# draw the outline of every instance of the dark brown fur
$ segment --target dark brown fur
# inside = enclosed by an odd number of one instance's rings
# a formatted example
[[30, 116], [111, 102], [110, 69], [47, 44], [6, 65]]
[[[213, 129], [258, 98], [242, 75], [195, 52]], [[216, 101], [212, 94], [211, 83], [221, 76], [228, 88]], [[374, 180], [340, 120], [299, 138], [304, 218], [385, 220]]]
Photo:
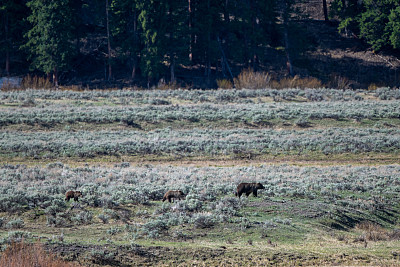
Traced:
[[67, 193], [66, 191], [65, 197], [66, 195], [65, 200], [68, 201], [72, 198], [75, 200], [73, 201], [77, 201], [79, 202], [78, 198], [81, 197], [82, 197], [82, 193], [79, 191], [68, 191]]
[[254, 196], [257, 197], [257, 190], [260, 189], [264, 189], [264, 186], [260, 183], [240, 183], [237, 187], [237, 192], [234, 194], [240, 198], [243, 193], [245, 193], [247, 197], [248, 197], [252, 192]]
[[170, 190], [165, 193], [165, 194], [162, 201], [169, 200], [167, 201], [171, 202], [171, 199], [176, 198], [180, 200], [183, 199], [185, 199], [186, 195], [180, 190]]

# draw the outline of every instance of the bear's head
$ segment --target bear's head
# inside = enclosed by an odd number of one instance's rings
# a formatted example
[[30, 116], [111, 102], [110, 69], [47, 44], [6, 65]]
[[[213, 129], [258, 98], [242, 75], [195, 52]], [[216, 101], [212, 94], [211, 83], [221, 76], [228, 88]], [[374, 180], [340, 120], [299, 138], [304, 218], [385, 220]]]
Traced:
[[257, 189], [265, 189], [265, 188], [261, 183], [257, 183], [256, 186]]

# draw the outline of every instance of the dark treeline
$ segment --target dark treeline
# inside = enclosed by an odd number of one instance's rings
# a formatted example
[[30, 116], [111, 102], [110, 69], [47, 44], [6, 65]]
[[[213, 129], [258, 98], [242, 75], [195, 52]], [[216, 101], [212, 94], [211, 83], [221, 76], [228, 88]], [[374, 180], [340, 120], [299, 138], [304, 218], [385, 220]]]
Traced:
[[[102, 69], [102, 79], [110, 81], [119, 77], [132, 82], [151, 85], [162, 79], [168, 83], [200, 77], [206, 86], [212, 86], [216, 77], [231, 79], [242, 69], [268, 70], [268, 48], [282, 53], [281, 67], [287, 75], [295, 74], [292, 67], [292, 54], [301, 53], [305, 42], [292, 42], [296, 33], [296, 12], [292, 8], [295, 0], [57, 0], [0, 0], [1, 25], [0, 34], [0, 54], [4, 68], [4, 75], [19, 74], [23, 71], [34, 71], [40, 74], [46, 74], [57, 84], [59, 79], [75, 80], [84, 74], [75, 72], [85, 66], [90, 71]], [[340, 29], [351, 32], [363, 38], [377, 50], [387, 47], [398, 48], [400, 40], [399, 0], [358, 1], [354, 0], [335, 0], [329, 7], [331, 16], [340, 21]], [[329, 20], [326, 1], [321, 0], [321, 4], [326, 20]], [[380, 14], [379, 19], [373, 18], [374, 11]]]

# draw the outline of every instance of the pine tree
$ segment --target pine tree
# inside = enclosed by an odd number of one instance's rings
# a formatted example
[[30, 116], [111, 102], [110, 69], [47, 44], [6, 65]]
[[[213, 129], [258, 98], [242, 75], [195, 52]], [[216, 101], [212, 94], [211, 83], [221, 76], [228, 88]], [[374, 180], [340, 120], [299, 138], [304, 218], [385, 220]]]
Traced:
[[170, 82], [175, 83], [176, 79], [175, 74], [175, 70], [177, 65], [186, 63], [188, 62], [187, 57], [189, 53], [189, 27], [188, 23], [189, 17], [186, 0], [166, 0], [167, 10], [167, 26], [166, 30], [167, 40], [166, 52], [168, 65], [170, 70]]
[[220, 54], [218, 41], [218, 37], [222, 31], [222, 26], [223, 24], [221, 15], [223, 12], [223, 6], [220, 0], [197, 0], [192, 2], [194, 7], [193, 16], [193, 23], [192, 32], [194, 36], [195, 42], [192, 47], [193, 51], [193, 63], [204, 66], [204, 74], [207, 86], [211, 86], [211, 67], [217, 65]]
[[359, 20], [360, 33], [362, 37], [364, 37], [374, 50], [379, 50], [385, 47], [391, 46], [395, 48], [399, 47], [399, 30], [400, 24], [399, 20], [400, 2], [399, 0], [365, 0], [363, 3], [365, 7], [365, 11], [360, 15]]
[[389, 17], [389, 21], [386, 27], [386, 31], [387, 30], [389, 34], [389, 38], [391, 46], [396, 49], [400, 49], [400, 6], [395, 7], [397, 8], [391, 10], [390, 13]]
[[156, 80], [165, 75], [168, 67], [170, 71], [170, 81], [175, 83], [175, 69], [178, 64], [186, 61], [186, 58], [189, 53], [189, 32], [187, 2], [182, 0], [149, 0], [140, 4], [140, 8], [139, 21], [143, 32], [142, 39], [144, 47], [141, 54], [142, 56], [141, 61], [142, 69], [147, 77], [149, 82]]
[[131, 80], [135, 79], [137, 71], [139, 64], [139, 54], [142, 49], [142, 46], [140, 38], [141, 30], [138, 24], [139, 9], [138, 9], [140, 1], [130, 0], [113, 0], [111, 3], [111, 9], [113, 14], [111, 23], [112, 25], [112, 34], [115, 39], [115, 43], [119, 45], [121, 49], [119, 56], [123, 59], [127, 58], [129, 60], [132, 67], [131, 76]]
[[141, 3], [139, 7], [140, 10], [139, 19], [140, 24], [143, 31], [142, 38], [144, 47], [141, 53], [141, 66], [142, 70], [147, 77], [148, 85], [155, 80], [159, 79], [165, 71], [165, 67], [162, 63], [164, 59], [166, 38], [166, 25], [167, 23], [165, 19], [166, 7], [163, 0], [149, 0]]
[[23, 42], [23, 37], [22, 32], [25, 30], [26, 24], [23, 19], [25, 18], [28, 11], [25, 2], [27, 1], [19, 0], [4, 0], [0, 2], [0, 52], [1, 58], [5, 58], [5, 72], [8, 77], [11, 71], [11, 65], [10, 60], [11, 54], [18, 52], [18, 48]]
[[365, 1], [350, 0], [346, 1], [342, 0], [336, 0], [332, 3], [331, 10], [331, 15], [336, 16], [340, 19], [339, 30], [348, 34], [349, 29], [354, 34], [358, 35], [366, 40], [375, 51], [385, 48], [391, 48], [398, 49], [400, 46], [400, 0], [363, 0]]
[[48, 75], [53, 74], [53, 81], [55, 86], [58, 87], [58, 73], [63, 70], [67, 70], [74, 51], [73, 49], [72, 36], [73, 29], [72, 14], [69, 0], [61, 0], [57, 1], [47, 0], [32, 0], [26, 4], [31, 9], [32, 13], [27, 20], [33, 25], [26, 35], [27, 42], [24, 46], [28, 51], [32, 60], [31, 68], [41, 70]]

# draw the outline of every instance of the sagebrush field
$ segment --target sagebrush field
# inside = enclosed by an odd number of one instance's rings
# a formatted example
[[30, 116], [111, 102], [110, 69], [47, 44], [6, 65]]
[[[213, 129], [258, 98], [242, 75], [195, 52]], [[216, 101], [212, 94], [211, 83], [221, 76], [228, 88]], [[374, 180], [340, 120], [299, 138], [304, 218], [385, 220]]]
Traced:
[[[2, 252], [15, 241], [41, 242], [46, 251], [65, 261], [73, 261], [84, 266], [182, 266], [194, 264], [198, 266], [335, 265], [373, 265], [400, 266], [400, 90], [380, 88], [374, 91], [350, 91], [323, 89], [233, 90], [69, 91], [33, 90], [0, 92], [0, 242]], [[260, 182], [266, 188], [258, 191], [258, 197], [235, 197], [236, 186], [242, 182]], [[187, 195], [185, 200], [162, 202], [163, 194], [169, 190], [181, 190]], [[63, 200], [68, 190], [80, 190], [83, 195], [78, 202]]]

